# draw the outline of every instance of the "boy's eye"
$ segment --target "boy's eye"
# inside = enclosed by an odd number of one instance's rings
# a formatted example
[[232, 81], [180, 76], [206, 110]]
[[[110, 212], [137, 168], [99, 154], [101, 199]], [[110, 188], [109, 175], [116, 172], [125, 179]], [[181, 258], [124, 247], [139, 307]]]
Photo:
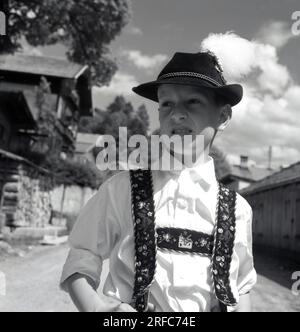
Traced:
[[166, 101], [162, 103], [161, 106], [165, 108], [172, 107], [172, 102], [168, 101]]
[[189, 106], [190, 105], [202, 104], [202, 101], [199, 99], [193, 98], [192, 100], [191, 98], [188, 102]]

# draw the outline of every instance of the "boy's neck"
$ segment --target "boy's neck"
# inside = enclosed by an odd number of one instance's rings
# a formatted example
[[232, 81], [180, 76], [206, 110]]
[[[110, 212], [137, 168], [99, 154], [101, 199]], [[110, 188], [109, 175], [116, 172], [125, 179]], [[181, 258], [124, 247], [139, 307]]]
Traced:
[[190, 156], [186, 156], [183, 154], [177, 154], [172, 151], [170, 151], [171, 155], [175, 158], [186, 167], [188, 168], [192, 168], [196, 166], [202, 165], [208, 162], [210, 158], [209, 157], [209, 147], [208, 147], [205, 149], [200, 153], [196, 154], [194, 153], [192, 157]]

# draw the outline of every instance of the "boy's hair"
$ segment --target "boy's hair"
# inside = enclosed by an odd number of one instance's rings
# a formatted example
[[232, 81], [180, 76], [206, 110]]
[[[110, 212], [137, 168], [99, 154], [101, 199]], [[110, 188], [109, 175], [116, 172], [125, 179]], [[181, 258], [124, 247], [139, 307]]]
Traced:
[[230, 104], [226, 97], [219, 94], [216, 94], [215, 92], [215, 99], [217, 106], [221, 107], [226, 105], [229, 104]]

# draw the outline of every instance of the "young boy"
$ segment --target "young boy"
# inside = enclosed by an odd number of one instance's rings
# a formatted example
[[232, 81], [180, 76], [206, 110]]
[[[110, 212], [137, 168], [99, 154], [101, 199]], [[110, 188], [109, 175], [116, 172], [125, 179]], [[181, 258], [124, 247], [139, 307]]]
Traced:
[[[242, 99], [242, 87], [237, 84], [227, 84], [215, 56], [207, 51], [194, 54], [177, 52], [155, 80], [132, 89], [135, 93], [159, 103], [160, 133], [170, 137], [192, 135], [192, 144], [180, 153], [174, 148], [163, 148], [162, 162], [171, 155], [175, 159], [185, 162], [192, 153], [196, 160], [180, 169], [123, 171], [106, 181], [83, 209], [70, 236], [71, 249], [63, 270], [61, 281], [62, 288], [68, 290], [79, 311], [170, 311], [177, 312], [198, 311], [202, 312], [217, 311], [250, 311], [251, 307], [249, 293], [256, 281], [256, 273], [253, 266], [251, 225], [252, 221], [252, 210], [248, 203], [239, 195], [227, 189], [216, 180], [214, 164], [208, 152], [218, 131], [224, 130], [231, 118], [231, 108]], [[99, 286], [102, 262], [109, 257], [109, 273], [102, 291], [108, 298], [100, 298], [96, 291]], [[195, 149], [196, 139], [200, 134], [203, 139], [203, 147]]]

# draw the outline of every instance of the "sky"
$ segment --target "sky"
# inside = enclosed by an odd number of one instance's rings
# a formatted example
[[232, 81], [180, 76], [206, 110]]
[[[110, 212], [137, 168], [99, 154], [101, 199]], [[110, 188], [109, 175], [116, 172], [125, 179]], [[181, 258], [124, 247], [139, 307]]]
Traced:
[[[184, 0], [132, 0], [132, 20], [117, 38], [111, 44], [111, 50], [119, 68], [109, 87], [93, 88], [94, 107], [104, 108], [118, 95], [122, 94], [136, 106], [144, 103], [148, 110], [151, 122], [151, 131], [159, 127], [157, 104], [135, 95], [130, 89], [134, 86], [155, 79], [162, 68], [176, 51], [197, 52], [202, 48], [212, 50], [219, 58], [224, 70], [224, 75], [228, 82], [241, 83], [244, 88], [244, 97], [241, 103], [233, 108], [233, 117], [229, 126], [215, 142], [227, 155], [231, 162], [238, 163], [240, 155], [247, 155], [259, 166], [267, 166], [269, 146], [272, 146], [272, 165], [276, 167], [300, 161], [300, 35], [292, 32], [292, 26], [296, 24], [291, 15], [296, 11], [300, 11], [300, 2], [293, 0]], [[64, 49], [57, 46], [46, 49], [48, 55], [60, 55]]]

